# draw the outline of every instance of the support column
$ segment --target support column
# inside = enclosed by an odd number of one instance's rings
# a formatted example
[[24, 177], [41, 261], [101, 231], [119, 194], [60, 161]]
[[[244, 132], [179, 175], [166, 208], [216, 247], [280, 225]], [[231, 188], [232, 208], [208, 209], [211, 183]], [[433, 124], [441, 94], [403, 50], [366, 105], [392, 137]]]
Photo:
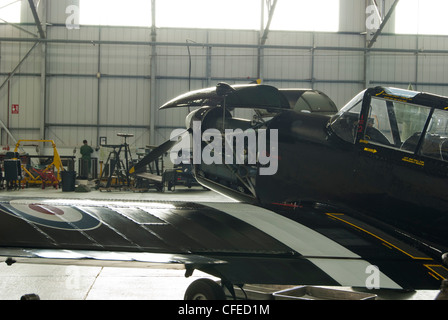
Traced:
[[[40, 135], [41, 139], [46, 140], [46, 136], [47, 102], [47, 43], [42, 42], [41, 47], [41, 79], [40, 84], [41, 88], [40, 105], [41, 109], [40, 130]], [[45, 38], [46, 36], [47, 28], [46, 24], [47, 18], [47, 6], [48, 2], [45, 0], [41, 0], [40, 5], [42, 9], [41, 18], [41, 22], [39, 21], [39, 17], [36, 9], [36, 14], [35, 18], [41, 38]], [[30, 4], [31, 8], [33, 8], [31, 5], [32, 0], [30, 0]], [[34, 10], [32, 14], [34, 15]]]
[[206, 87], [210, 87], [212, 84], [211, 85], [212, 69], [212, 47], [208, 44], [210, 43], [209, 38], [209, 31], [207, 31], [207, 38], [206, 57]]
[[367, 48], [364, 54], [364, 88], [368, 88], [370, 87], [371, 75], [371, 53]]
[[260, 38], [259, 43], [258, 54], [257, 77], [263, 81], [264, 75], [264, 46], [266, 43], [270, 29], [270, 27], [275, 10], [278, 0], [266, 0], [267, 7], [268, 11], [268, 19], [266, 25], [264, 23], [264, 15], [265, 11], [264, 0], [261, 0], [262, 9], [261, 12], [261, 19]]
[[47, 71], [47, 44], [42, 43], [41, 48], [41, 67], [40, 96], [40, 105], [41, 109], [40, 116], [41, 114], [40, 125], [40, 135], [41, 139], [46, 140], [46, 122], [47, 116], [46, 118], [47, 111], [46, 104], [47, 98], [46, 100], [47, 92], [47, 81], [46, 77]]
[[99, 138], [100, 140], [101, 112], [101, 80], [102, 75], [101, 72], [101, 57], [102, 53], [101, 49], [102, 29], [101, 25], [99, 27], [98, 38], [99, 42], [98, 47], [97, 70], [97, 128], [96, 132], [97, 140], [97, 146], [101, 145], [100, 144]]
[[391, 18], [400, 0], [394, 0], [390, 8], [387, 12], [385, 7], [386, 1], [381, 1], [381, 8], [378, 9], [377, 2], [370, 0], [366, 0], [367, 9], [366, 10], [366, 14], [369, 16], [366, 16], [366, 44], [364, 64], [364, 73], [365, 77], [364, 82], [366, 88], [370, 87], [371, 75], [371, 49], [379, 37], [382, 33], [385, 27]]
[[157, 108], [156, 103], [157, 103], [156, 94], [156, 82], [157, 62], [156, 55], [157, 57], [156, 42], [157, 38], [156, 27], [156, 0], [151, 0], [152, 21], [151, 34], [151, 48], [150, 71], [150, 135], [149, 140], [151, 145], [156, 145], [155, 132], [155, 121]]

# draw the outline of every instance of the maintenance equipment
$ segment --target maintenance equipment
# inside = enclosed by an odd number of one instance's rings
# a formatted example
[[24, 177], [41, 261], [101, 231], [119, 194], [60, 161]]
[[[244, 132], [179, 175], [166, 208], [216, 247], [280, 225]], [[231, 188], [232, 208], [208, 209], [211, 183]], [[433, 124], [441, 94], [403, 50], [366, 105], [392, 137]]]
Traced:
[[[124, 138], [124, 143], [119, 145], [103, 145], [104, 147], [113, 149], [109, 154], [107, 161], [105, 166], [110, 168], [109, 174], [105, 188], [108, 189], [112, 187], [130, 187], [131, 183], [131, 180], [129, 172], [129, 162], [132, 162], [132, 158], [130, 149], [126, 139], [134, 136], [133, 134], [123, 133], [118, 133], [117, 136]], [[125, 162], [120, 159], [121, 152], [124, 152]], [[100, 181], [102, 180], [106, 170], [101, 172]]]
[[[11, 160], [19, 161], [21, 170], [21, 177], [26, 185], [33, 184], [41, 184], [43, 190], [48, 182], [51, 186], [52, 184], [54, 188], [57, 188], [61, 179], [60, 173], [65, 170], [64, 169], [62, 162], [55, 143], [53, 140], [19, 140], [16, 145], [14, 152], [17, 156]], [[53, 155], [53, 161], [44, 168], [35, 168], [30, 165], [25, 165], [20, 163], [20, 159], [18, 158], [18, 150], [22, 142], [47, 142], [52, 144], [54, 154]]]

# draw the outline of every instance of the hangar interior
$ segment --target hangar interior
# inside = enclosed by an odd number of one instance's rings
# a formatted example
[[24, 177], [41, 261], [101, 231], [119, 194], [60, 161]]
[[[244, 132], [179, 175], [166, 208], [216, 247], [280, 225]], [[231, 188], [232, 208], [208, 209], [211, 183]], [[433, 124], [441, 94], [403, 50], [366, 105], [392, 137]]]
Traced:
[[[331, 98], [339, 109], [363, 89], [379, 85], [396, 87], [447, 95], [448, 40], [444, 14], [448, 8], [443, 1], [395, 0], [252, 0], [236, 1], [162, 0], [97, 1], [89, 0], [0, 0], [0, 144], [4, 154], [13, 151], [18, 140], [54, 140], [60, 156], [80, 158], [79, 149], [84, 139], [95, 149], [94, 157], [105, 163], [111, 149], [103, 146], [123, 144], [123, 133], [130, 136], [126, 139], [135, 158], [140, 149], [159, 145], [169, 139], [173, 129], [184, 128], [187, 111], [183, 109], [158, 110], [160, 106], [171, 99], [188, 91], [215, 86], [219, 81], [231, 84], [247, 84], [260, 79], [262, 83], [280, 88], [308, 88], [322, 91]], [[54, 149], [51, 144], [38, 145], [26, 142], [19, 151], [35, 155], [53, 155]], [[427, 29], [428, 17], [435, 25]], [[225, 201], [215, 195], [214, 201]], [[94, 269], [92, 279], [98, 276]]]
[[[30, 8], [28, 1], [2, 1], [2, 7], [20, 9], [20, 22], [0, 23], [1, 38], [0, 61], [1, 104], [1, 146], [13, 148], [17, 139], [53, 139], [62, 155], [73, 155], [73, 149], [80, 146], [85, 138], [92, 147], [100, 147], [100, 137], [107, 137], [107, 144], [123, 143], [117, 133], [122, 131], [135, 135], [129, 141], [132, 151], [150, 145], [157, 145], [167, 140], [173, 128], [184, 128], [186, 112], [177, 110], [157, 110], [163, 103], [187, 91], [213, 86], [220, 82], [243, 84], [262, 78], [263, 83], [282, 88], [311, 88], [323, 91], [341, 107], [365, 87], [383, 85], [407, 88], [410, 84], [416, 90], [445, 94], [448, 41], [444, 35], [395, 34], [395, 14], [405, 11], [403, 7], [415, 5], [412, 1], [403, 1], [395, 7], [395, 1], [376, 1], [385, 26], [378, 32], [366, 28], [378, 24], [369, 1], [344, 0], [336, 1], [319, 1], [321, 9], [316, 10], [306, 1], [279, 1], [278, 7], [270, 8], [275, 1], [250, 0], [250, 11], [240, 11], [229, 4], [222, 8], [213, 6], [198, 9], [194, 2], [176, 9], [179, 2], [174, 1], [172, 7], [148, 1], [143, 9], [138, 8], [140, 1], [134, 1], [136, 7], [116, 1], [98, 9], [93, 16], [98, 18], [121, 11], [133, 12], [147, 10], [143, 15], [147, 26], [76, 25], [83, 22], [83, 1], [65, 0], [39, 0]], [[285, 28], [275, 18], [282, 14], [293, 22], [309, 15], [318, 21], [334, 19], [326, 28], [335, 31], [286, 31], [277, 29]], [[178, 10], [184, 12], [183, 21], [200, 20], [207, 15], [202, 28], [172, 27], [158, 27], [158, 16], [168, 17]], [[232, 26], [237, 18], [255, 21], [241, 31]], [[206, 26], [218, 18], [221, 25], [230, 29], [211, 29]], [[431, 15], [441, 14], [444, 10], [428, 9]], [[96, 155], [101, 159], [109, 153], [100, 151]], [[171, 20], [175, 26], [179, 24], [175, 15]], [[42, 152], [52, 152], [51, 146], [47, 146]], [[310, 28], [319, 30], [319, 26]]]

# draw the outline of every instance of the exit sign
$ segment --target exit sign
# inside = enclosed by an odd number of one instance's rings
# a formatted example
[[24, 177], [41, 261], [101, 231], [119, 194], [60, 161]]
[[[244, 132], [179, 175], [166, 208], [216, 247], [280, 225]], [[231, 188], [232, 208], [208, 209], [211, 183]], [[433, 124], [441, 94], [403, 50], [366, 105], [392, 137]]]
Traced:
[[12, 104], [11, 110], [11, 114], [19, 114], [19, 105], [17, 104]]

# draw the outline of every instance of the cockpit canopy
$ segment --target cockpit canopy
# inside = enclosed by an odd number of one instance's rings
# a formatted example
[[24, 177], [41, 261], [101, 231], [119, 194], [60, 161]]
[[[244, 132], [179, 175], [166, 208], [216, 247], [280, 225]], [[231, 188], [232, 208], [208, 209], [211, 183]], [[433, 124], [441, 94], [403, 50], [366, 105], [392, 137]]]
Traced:
[[402, 151], [432, 158], [448, 161], [448, 98], [430, 94], [394, 88], [375, 87], [363, 91], [356, 96], [331, 119], [330, 127], [335, 134], [344, 141], [355, 144], [359, 141], [367, 142]]

